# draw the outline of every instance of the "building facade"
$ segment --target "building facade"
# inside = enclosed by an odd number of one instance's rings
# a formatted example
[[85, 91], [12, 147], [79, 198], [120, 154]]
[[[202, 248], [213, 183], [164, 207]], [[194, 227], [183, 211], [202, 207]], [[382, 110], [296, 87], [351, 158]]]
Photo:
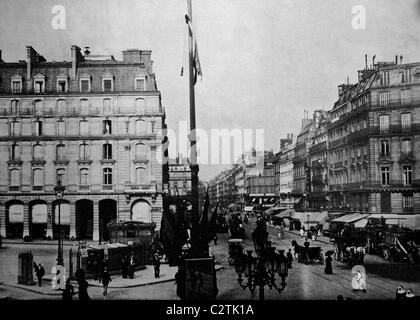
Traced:
[[[0, 61], [0, 157], [5, 160], [0, 163], [0, 232], [2, 236], [18, 238], [29, 236], [33, 238], [55, 238], [58, 233], [57, 223], [60, 218], [66, 236], [71, 239], [108, 240], [106, 224], [112, 221], [132, 220], [156, 223], [156, 230], [160, 229], [162, 210], [162, 143], [164, 139], [165, 115], [152, 67], [151, 52], [135, 49], [123, 51], [123, 61], [117, 61], [113, 56], [91, 55], [88, 48], [83, 54], [78, 46], [71, 46], [71, 61], [48, 61], [31, 47], [27, 46], [27, 61], [9, 62]], [[59, 180], [65, 188], [64, 197], [58, 202], [53, 189]]]
[[360, 70], [358, 84], [339, 86], [339, 98], [331, 112], [331, 120], [328, 126], [329, 189], [332, 207], [347, 207], [355, 211], [374, 213], [405, 213], [420, 212], [419, 154], [414, 151], [419, 147], [420, 123], [419, 111], [420, 105], [420, 63], [401, 64], [396, 56], [396, 62], [379, 62], [369, 69]]

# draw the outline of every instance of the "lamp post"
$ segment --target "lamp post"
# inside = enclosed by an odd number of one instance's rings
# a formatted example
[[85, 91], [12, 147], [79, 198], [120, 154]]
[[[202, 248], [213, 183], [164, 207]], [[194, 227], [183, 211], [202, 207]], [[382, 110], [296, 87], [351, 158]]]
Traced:
[[58, 246], [57, 261], [57, 265], [61, 265], [64, 266], [63, 255], [63, 243], [62, 239], [61, 220], [61, 210], [60, 212], [61, 206], [61, 200], [62, 200], [65, 189], [65, 188], [62, 184], [61, 180], [57, 180], [57, 184], [54, 188], [55, 195], [57, 200], [58, 208]]
[[[252, 250], [247, 250], [246, 253], [242, 252], [237, 252], [234, 257], [235, 270], [238, 275], [238, 283], [244, 290], [247, 288], [251, 291], [252, 295], [258, 285], [259, 291], [259, 299], [264, 301], [264, 292], [265, 286], [268, 286], [270, 290], [275, 289], [280, 293], [284, 290], [287, 284], [285, 280], [288, 275], [288, 270], [287, 259], [284, 254], [284, 250], [280, 250], [276, 254], [275, 248], [271, 246], [268, 240], [268, 234], [265, 228], [265, 222], [261, 220], [257, 222], [257, 227], [252, 234], [254, 243], [254, 247], [256, 252], [256, 256], [252, 256]], [[276, 275], [277, 273], [281, 280], [280, 286], [276, 282]], [[243, 276], [248, 280], [244, 283], [245, 280]]]

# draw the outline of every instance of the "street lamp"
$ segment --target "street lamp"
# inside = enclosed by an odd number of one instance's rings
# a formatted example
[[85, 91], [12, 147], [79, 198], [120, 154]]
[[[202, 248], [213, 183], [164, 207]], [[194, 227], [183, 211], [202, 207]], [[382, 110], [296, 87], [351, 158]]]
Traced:
[[65, 189], [65, 188], [62, 184], [61, 180], [57, 180], [57, 184], [54, 188], [55, 195], [57, 200], [58, 208], [58, 230], [59, 228], [58, 237], [58, 248], [57, 261], [57, 265], [61, 265], [64, 266], [63, 255], [63, 243], [62, 239], [61, 220], [61, 211], [60, 213], [61, 202]]
[[[257, 228], [252, 232], [255, 250], [257, 255], [255, 256], [252, 255], [252, 250], [247, 250], [246, 253], [242, 252], [235, 253], [234, 260], [235, 270], [238, 275], [237, 281], [244, 290], [247, 288], [251, 291], [252, 295], [258, 285], [259, 288], [259, 299], [264, 301], [264, 287], [268, 286], [270, 290], [275, 289], [280, 293], [284, 290], [287, 284], [285, 280], [288, 275], [288, 270], [287, 259], [284, 254], [284, 250], [278, 250], [278, 253], [275, 252], [275, 248], [271, 246], [268, 240], [268, 233], [267, 233], [264, 221], [260, 220], [257, 224]], [[280, 285], [277, 285], [276, 280], [276, 273], [280, 277], [281, 281]], [[243, 276], [247, 279], [245, 283]]]

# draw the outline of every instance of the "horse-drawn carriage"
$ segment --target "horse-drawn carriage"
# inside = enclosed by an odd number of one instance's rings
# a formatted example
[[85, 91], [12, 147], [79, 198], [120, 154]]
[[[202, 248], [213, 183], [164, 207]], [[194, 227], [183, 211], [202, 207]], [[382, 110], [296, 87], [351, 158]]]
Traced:
[[228, 257], [228, 261], [230, 265], [234, 265], [235, 259], [235, 258], [244, 253], [243, 243], [243, 239], [229, 239], [228, 242], [228, 251], [229, 255]]
[[365, 231], [356, 229], [353, 227], [347, 227], [339, 231], [335, 232], [332, 236], [334, 247], [334, 256], [335, 260], [340, 261], [347, 263], [351, 266], [364, 263], [365, 249], [367, 236]]
[[298, 261], [299, 263], [303, 263], [307, 264], [315, 262], [319, 262], [317, 263], [322, 264], [324, 263], [324, 256], [322, 252], [323, 251], [321, 247], [317, 247], [303, 246], [299, 245], [294, 239], [292, 242], [292, 247], [293, 245], [295, 255], [297, 255]]

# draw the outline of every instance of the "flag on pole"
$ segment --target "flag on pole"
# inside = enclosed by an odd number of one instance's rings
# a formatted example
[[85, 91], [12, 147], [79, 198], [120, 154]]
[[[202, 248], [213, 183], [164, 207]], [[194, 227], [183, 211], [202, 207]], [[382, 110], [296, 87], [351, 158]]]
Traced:
[[193, 31], [193, 28], [190, 19], [187, 14], [186, 16], [185, 14], [185, 19], [189, 29], [189, 31], [192, 37], [193, 47], [192, 49], [193, 57], [192, 61], [193, 65], [193, 70], [194, 74], [193, 75], [194, 81], [194, 85], [196, 84], [198, 76], [202, 77], [202, 71], [200, 61], [199, 59], [198, 48], [195, 35]]

